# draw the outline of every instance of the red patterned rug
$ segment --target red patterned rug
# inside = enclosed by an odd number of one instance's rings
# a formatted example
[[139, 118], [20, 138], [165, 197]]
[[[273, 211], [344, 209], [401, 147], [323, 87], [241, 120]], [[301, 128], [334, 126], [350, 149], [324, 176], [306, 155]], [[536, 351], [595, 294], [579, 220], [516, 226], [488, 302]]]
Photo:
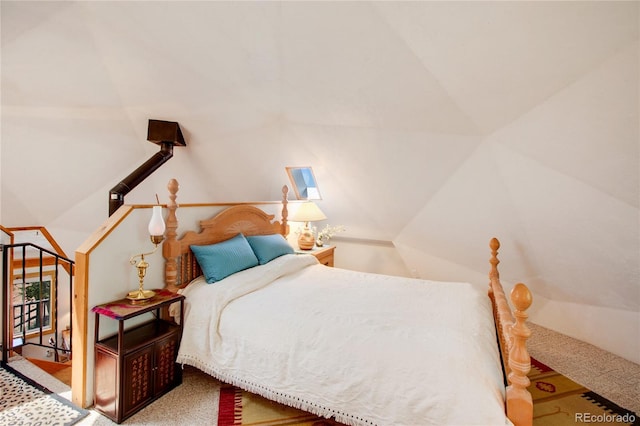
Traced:
[[338, 426], [342, 424], [329, 419], [322, 418], [306, 412], [281, 404], [271, 401], [259, 396], [242, 390], [233, 386], [228, 385], [221, 387], [218, 420], [218, 426], [246, 426], [250, 425], [271, 426], [291, 425], [308, 426]]
[[[627, 425], [640, 426], [640, 421], [635, 413], [621, 407], [560, 374], [538, 361], [532, 358], [532, 366], [529, 376], [531, 383], [529, 389], [534, 401], [534, 426], [567, 426], [582, 423], [597, 425]], [[331, 420], [322, 418], [266, 399], [229, 385], [221, 388], [220, 395], [218, 426], [281, 426], [288, 425], [311, 426], [336, 426], [341, 424]]]
[[532, 395], [534, 403], [534, 425], [543, 426], [552, 426], [573, 425], [583, 423], [598, 425], [640, 425], [640, 421], [636, 414], [619, 406], [618, 405], [560, 374], [544, 364], [532, 358], [531, 362], [532, 366], [529, 376], [531, 383], [528, 389]]

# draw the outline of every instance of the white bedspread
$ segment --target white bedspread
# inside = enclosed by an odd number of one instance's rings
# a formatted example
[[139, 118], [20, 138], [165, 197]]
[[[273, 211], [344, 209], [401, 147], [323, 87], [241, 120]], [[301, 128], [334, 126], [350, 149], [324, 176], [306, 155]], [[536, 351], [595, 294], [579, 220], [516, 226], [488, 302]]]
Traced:
[[504, 413], [502, 376], [489, 298], [466, 283], [435, 282], [363, 273], [322, 266], [311, 255], [285, 255], [267, 264], [237, 273], [215, 284], [207, 284], [200, 278], [181, 291], [186, 296], [184, 333], [177, 362], [194, 366], [224, 381], [271, 399], [352, 425], [422, 425], [437, 424], [460, 425], [509, 425]]

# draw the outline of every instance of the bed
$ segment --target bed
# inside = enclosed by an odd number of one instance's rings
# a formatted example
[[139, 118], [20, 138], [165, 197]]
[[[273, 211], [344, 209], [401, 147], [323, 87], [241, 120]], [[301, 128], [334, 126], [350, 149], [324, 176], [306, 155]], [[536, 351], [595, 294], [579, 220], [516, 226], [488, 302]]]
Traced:
[[[525, 345], [530, 332], [525, 323], [532, 295], [524, 284], [516, 284], [511, 294], [513, 313], [500, 283], [498, 269], [498, 240], [492, 238], [488, 295], [467, 283], [429, 281], [365, 273], [321, 265], [313, 255], [294, 253], [281, 244], [288, 233], [287, 186], [283, 187], [282, 213], [280, 222], [254, 205], [235, 205], [200, 223], [200, 230], [186, 232], [178, 239], [177, 203], [178, 182], [170, 181], [167, 228], [164, 246], [166, 288], [185, 295], [184, 329], [177, 362], [195, 367], [221, 380], [272, 400], [350, 425], [504, 424], [527, 425], [532, 424], [532, 401], [527, 389], [530, 358]], [[244, 261], [252, 255], [258, 261]]]

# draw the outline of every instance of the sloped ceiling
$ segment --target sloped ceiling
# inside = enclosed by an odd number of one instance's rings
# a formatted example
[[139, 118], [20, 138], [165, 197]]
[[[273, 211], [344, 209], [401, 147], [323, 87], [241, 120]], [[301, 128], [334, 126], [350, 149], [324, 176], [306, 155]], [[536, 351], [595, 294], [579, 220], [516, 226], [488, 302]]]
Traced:
[[350, 236], [394, 241], [410, 268], [427, 277], [434, 271], [408, 253], [420, 253], [484, 273], [486, 266], [485, 243], [495, 234], [513, 249], [505, 254], [503, 275], [524, 281], [545, 298], [637, 312], [640, 308], [639, 152], [638, 67], [639, 15], [637, 2], [2, 2], [2, 183], [0, 219], [4, 226], [43, 225], [55, 230], [70, 254], [107, 216], [107, 191], [158, 149], [145, 139], [148, 118], [179, 121], [190, 146], [176, 149], [174, 158], [126, 197], [128, 202], [152, 203], [172, 176], [181, 180], [180, 202], [278, 199], [286, 165], [313, 165], [324, 200], [321, 206], [332, 222], [347, 225]]

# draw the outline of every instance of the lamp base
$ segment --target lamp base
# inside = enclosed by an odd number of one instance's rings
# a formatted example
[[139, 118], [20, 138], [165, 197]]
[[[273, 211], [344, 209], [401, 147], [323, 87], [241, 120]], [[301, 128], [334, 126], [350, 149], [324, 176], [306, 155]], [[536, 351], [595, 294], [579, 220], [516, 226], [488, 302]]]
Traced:
[[300, 233], [298, 240], [299, 249], [304, 250], [312, 250], [315, 244], [315, 239], [313, 233], [309, 231], [304, 231]]
[[129, 292], [126, 298], [133, 303], [145, 303], [147, 302], [156, 295], [155, 291], [149, 290], [137, 290], [135, 291]]

